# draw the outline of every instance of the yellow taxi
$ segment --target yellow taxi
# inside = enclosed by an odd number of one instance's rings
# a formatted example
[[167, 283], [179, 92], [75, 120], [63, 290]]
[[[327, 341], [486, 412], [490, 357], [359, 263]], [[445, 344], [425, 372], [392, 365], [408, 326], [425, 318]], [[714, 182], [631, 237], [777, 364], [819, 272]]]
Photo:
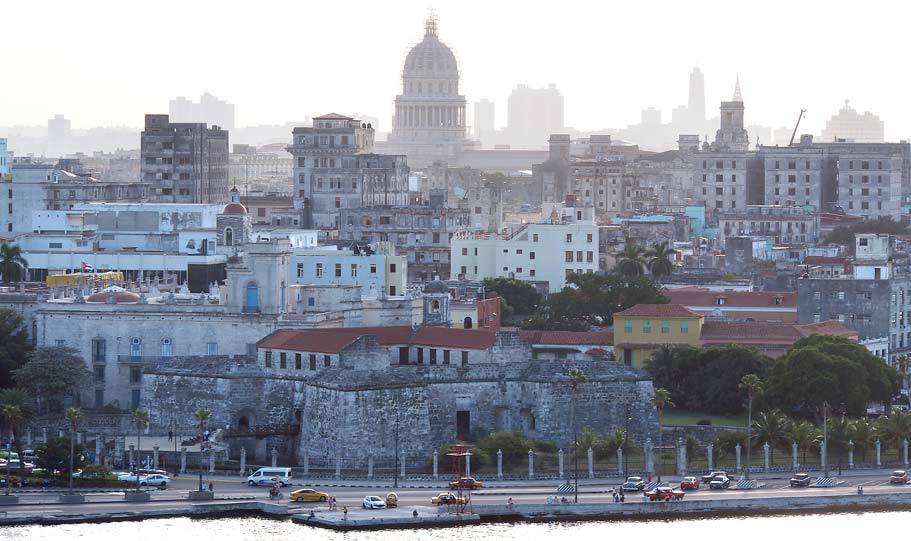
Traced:
[[460, 497], [454, 494], [450, 493], [439, 493], [438, 495], [431, 498], [431, 503], [438, 506], [445, 505], [452, 505], [463, 504], [467, 503], [467, 497], [464, 496]]
[[385, 502], [387, 507], [397, 507], [398, 502], [398, 498], [397, 493], [391, 492], [386, 494], [385, 498]]
[[305, 488], [292, 491], [290, 494], [290, 500], [294, 502], [327, 502], [330, 496], [326, 493], [317, 491], [312, 489]]

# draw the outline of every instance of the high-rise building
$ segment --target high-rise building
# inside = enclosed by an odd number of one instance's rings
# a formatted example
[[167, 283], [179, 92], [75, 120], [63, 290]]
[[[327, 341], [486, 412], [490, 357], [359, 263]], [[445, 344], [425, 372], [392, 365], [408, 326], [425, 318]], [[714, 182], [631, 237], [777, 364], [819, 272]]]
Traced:
[[475, 138], [479, 140], [482, 146], [491, 146], [492, 140], [495, 130], [495, 107], [493, 102], [487, 99], [482, 99], [474, 103], [474, 132]]
[[338, 229], [340, 210], [376, 206], [406, 205], [408, 201], [408, 168], [405, 155], [374, 154], [374, 130], [371, 125], [350, 117], [333, 113], [314, 118], [312, 127], [294, 127], [292, 144], [286, 148], [293, 156], [294, 207], [304, 213], [303, 223], [307, 228]]
[[508, 113], [507, 128], [508, 140], [511, 145], [524, 148], [545, 148], [550, 134], [564, 131], [564, 99], [554, 83], [545, 88], [532, 88], [525, 85], [519, 85], [511, 93], [508, 99]]
[[0, 175], [4, 175], [9, 173], [8, 157], [7, 152], [7, 138], [0, 138]]
[[198, 103], [194, 102], [183, 97], [177, 97], [169, 102], [169, 114], [171, 121], [181, 123], [205, 123], [211, 126], [217, 126], [226, 130], [234, 129], [235, 105], [224, 101], [209, 93], [203, 93]]
[[827, 121], [826, 127], [822, 132], [821, 138], [822, 142], [833, 142], [837, 140], [844, 140], [849, 142], [866, 143], [884, 143], [884, 122], [876, 115], [866, 112], [862, 115], [849, 106], [849, 101], [845, 100], [844, 107]]
[[145, 127], [141, 135], [141, 179], [150, 185], [149, 198], [151, 202], [168, 203], [224, 203], [228, 201], [229, 140], [228, 132], [216, 126], [210, 128], [204, 123], [179, 123], [171, 122], [168, 115], [148, 113], [145, 117]]
[[704, 77], [699, 67], [694, 67], [690, 75], [689, 90], [689, 95], [687, 109], [690, 122], [703, 122], [706, 118], [705, 98], [704, 87]]
[[424, 38], [410, 50], [406, 58], [402, 74], [402, 92], [396, 97], [392, 131], [383, 147], [384, 151], [396, 154], [405, 154], [412, 165], [422, 167], [434, 162], [456, 160], [468, 142], [466, 136], [466, 99], [459, 92], [460, 75], [455, 55], [438, 37], [438, 24], [436, 18], [431, 17], [426, 20]]
[[56, 114], [53, 119], [48, 119], [47, 124], [48, 137], [47, 144], [47, 156], [54, 158], [64, 157], [68, 151], [69, 142], [71, 131], [71, 121], [60, 114]]

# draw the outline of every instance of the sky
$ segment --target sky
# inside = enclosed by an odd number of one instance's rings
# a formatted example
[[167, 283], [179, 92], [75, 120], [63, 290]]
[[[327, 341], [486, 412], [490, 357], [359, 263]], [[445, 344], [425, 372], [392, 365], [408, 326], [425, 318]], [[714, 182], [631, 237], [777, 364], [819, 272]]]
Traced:
[[587, 1], [401, 1], [158, 0], [154, 2], [29, 0], [3, 2], [0, 6], [0, 59], [7, 75], [0, 84], [0, 125], [42, 125], [57, 112], [66, 115], [76, 129], [97, 126], [141, 126], [143, 113], [167, 113], [168, 100], [178, 95], [194, 98], [207, 91], [236, 105], [236, 125], [279, 124], [329, 112], [357, 113], [379, 117], [381, 130], [388, 129], [406, 52], [423, 37], [423, 22], [430, 8], [437, 14], [440, 38], [456, 52], [462, 75], [462, 91], [470, 103], [486, 97], [496, 103], [498, 127], [505, 124], [507, 96], [518, 83], [541, 87], [554, 82], [564, 95], [566, 124], [580, 130], [619, 128], [638, 122], [641, 109], [654, 105], [669, 121], [671, 109], [686, 102], [689, 71], [698, 65], [705, 74], [707, 110], [715, 113], [719, 100], [731, 97], [736, 75], [740, 75], [748, 124], [792, 127], [801, 107], [808, 110], [800, 132], [819, 132], [847, 98], [858, 112], [871, 111], [885, 121], [887, 141], [911, 137], [911, 110], [908, 106], [907, 30], [911, 4], [902, 2], [780, 1]]

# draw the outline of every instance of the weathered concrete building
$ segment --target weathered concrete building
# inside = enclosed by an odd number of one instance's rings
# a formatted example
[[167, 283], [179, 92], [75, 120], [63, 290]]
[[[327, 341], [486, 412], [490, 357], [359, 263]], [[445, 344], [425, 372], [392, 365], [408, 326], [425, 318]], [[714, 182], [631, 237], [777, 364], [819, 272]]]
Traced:
[[145, 127], [141, 135], [141, 180], [149, 185], [149, 201], [163, 203], [226, 203], [228, 199], [229, 149], [228, 132], [217, 126], [207, 127], [206, 123], [171, 123], [168, 115], [148, 114], [145, 118]]

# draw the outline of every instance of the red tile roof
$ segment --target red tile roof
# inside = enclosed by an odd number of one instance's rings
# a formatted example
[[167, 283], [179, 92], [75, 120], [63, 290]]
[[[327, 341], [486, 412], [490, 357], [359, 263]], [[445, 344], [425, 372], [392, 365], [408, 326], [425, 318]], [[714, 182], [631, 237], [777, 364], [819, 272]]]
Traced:
[[762, 322], [749, 322], [745, 323], [717, 321], [707, 321], [702, 325], [701, 341], [703, 345], [737, 344], [748, 345], [779, 345], [788, 347], [799, 339], [812, 334], [823, 334], [846, 337], [850, 339], [857, 340], [859, 334], [836, 321], [828, 321], [815, 324], [801, 325], [793, 324]]
[[850, 261], [849, 258], [843, 257], [814, 256], [813, 256], [806, 256], [804, 259], [803, 264], [808, 265], [845, 265]]
[[581, 332], [565, 331], [529, 331], [523, 330], [518, 333], [522, 339], [531, 344], [568, 345], [605, 345], [612, 344], [613, 340], [613, 331], [607, 331]]
[[319, 329], [284, 329], [276, 331], [256, 343], [259, 348], [328, 353], [337, 353], [362, 336], [374, 336], [380, 345], [413, 345], [460, 349], [487, 349], [495, 344], [496, 332], [483, 330], [436, 327], [420, 327], [415, 330], [409, 326], [391, 326], [387, 327], [362, 327]]
[[614, 315], [616, 316], [649, 317], [689, 317], [701, 315], [679, 304], [638, 304]]
[[[730, 291], [720, 292], [699, 288], [682, 288], [680, 289], [668, 289], [663, 293], [672, 303], [690, 307], [697, 306], [709, 306], [722, 308], [727, 307], [766, 307], [797, 308], [797, 292], [741, 291]], [[719, 305], [717, 301], [720, 297], [725, 299], [723, 305]]]

